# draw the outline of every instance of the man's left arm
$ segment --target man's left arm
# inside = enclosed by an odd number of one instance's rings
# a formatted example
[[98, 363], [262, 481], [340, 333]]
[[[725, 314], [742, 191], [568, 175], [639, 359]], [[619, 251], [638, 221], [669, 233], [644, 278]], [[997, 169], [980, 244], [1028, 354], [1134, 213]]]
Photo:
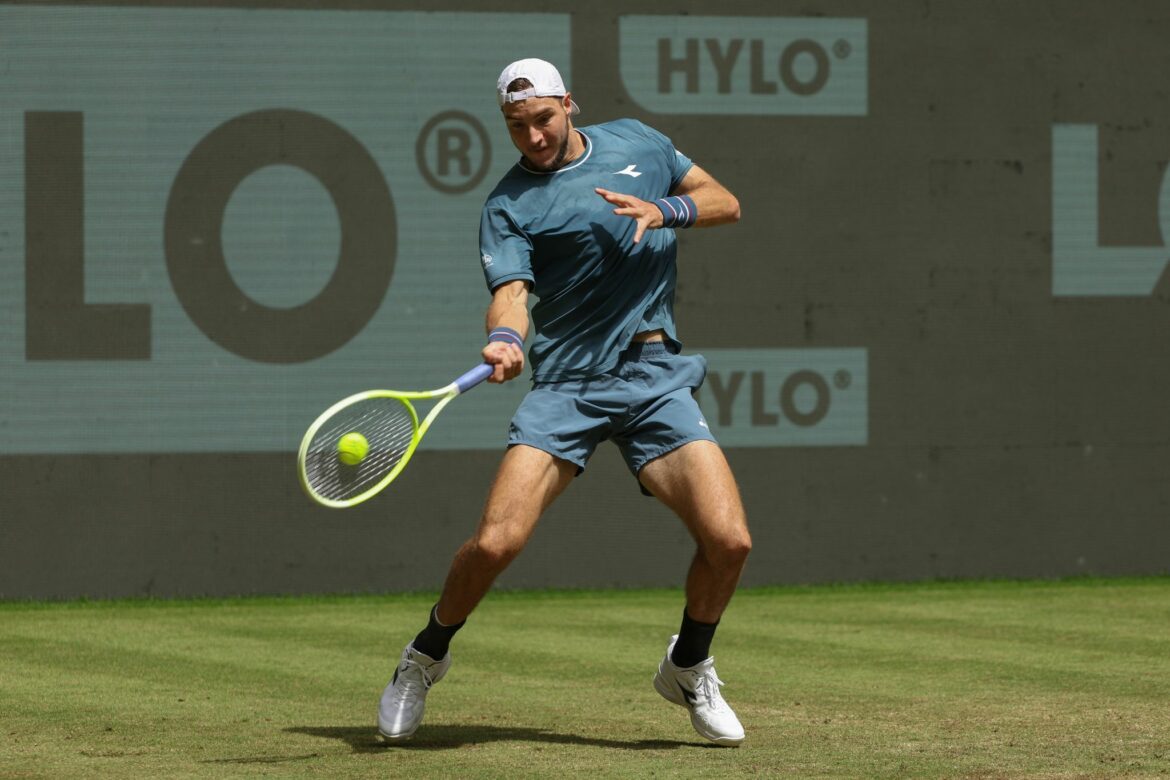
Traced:
[[712, 176], [697, 165], [693, 165], [681, 181], [671, 192], [672, 196], [688, 195], [694, 202], [698, 214], [692, 227], [706, 227], [737, 222], [740, 218], [740, 208], [738, 199]]
[[[693, 165], [671, 192], [670, 196], [686, 196], [693, 204], [695, 214], [687, 227], [706, 227], [737, 222], [740, 218], [740, 208], [738, 199], [712, 176], [697, 165]], [[634, 196], [596, 188], [596, 192], [616, 207], [614, 213], [635, 219], [638, 224], [633, 243], [639, 243], [645, 230], [662, 228], [665, 223], [662, 209], [655, 203], [642, 200]], [[684, 204], [684, 208], [691, 208], [690, 204]]]

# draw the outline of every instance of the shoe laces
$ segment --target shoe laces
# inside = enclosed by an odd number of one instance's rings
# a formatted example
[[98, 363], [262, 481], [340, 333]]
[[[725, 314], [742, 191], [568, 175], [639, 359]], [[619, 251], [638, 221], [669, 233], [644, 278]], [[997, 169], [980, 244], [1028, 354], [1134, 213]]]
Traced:
[[411, 696], [425, 695], [433, 683], [427, 672], [427, 668], [415, 660], [405, 657], [400, 664], [394, 686], [396, 699], [403, 700]]
[[717, 675], [713, 667], [704, 672], [697, 673], [694, 688], [695, 693], [707, 701], [709, 707], [714, 710], [721, 710], [729, 708], [720, 691], [720, 686], [725, 684]]

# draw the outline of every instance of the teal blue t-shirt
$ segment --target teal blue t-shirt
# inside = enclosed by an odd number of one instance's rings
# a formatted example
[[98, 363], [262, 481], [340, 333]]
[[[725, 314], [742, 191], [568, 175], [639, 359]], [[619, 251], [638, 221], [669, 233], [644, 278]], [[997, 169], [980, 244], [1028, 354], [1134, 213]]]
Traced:
[[578, 129], [587, 147], [578, 159], [554, 172], [534, 172], [517, 163], [501, 180], [483, 206], [480, 231], [480, 253], [487, 286], [492, 290], [506, 282], [519, 279], [529, 281], [537, 301], [531, 310], [536, 333], [528, 355], [536, 382], [589, 378], [610, 370], [635, 333], [661, 328], [677, 343], [673, 304], [676, 281], [676, 239], [672, 229], [647, 230], [638, 244], [632, 243], [637, 223], [629, 217], [612, 214], [614, 207], [593, 190], [598, 187], [652, 201], [670, 194], [694, 164], [663, 135], [637, 120], [625, 119]]

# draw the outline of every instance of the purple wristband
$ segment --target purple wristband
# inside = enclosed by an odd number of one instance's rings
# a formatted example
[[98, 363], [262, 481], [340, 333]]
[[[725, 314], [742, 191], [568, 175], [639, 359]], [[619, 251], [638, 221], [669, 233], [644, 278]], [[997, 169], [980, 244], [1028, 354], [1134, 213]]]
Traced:
[[500, 341], [513, 344], [522, 349], [524, 345], [524, 341], [518, 332], [510, 328], [500, 326], [495, 328], [488, 334], [488, 343]]
[[687, 195], [664, 197], [654, 201], [654, 205], [658, 207], [663, 216], [663, 227], [678, 228], [688, 228], [695, 224], [697, 217], [697, 210], [693, 199]]

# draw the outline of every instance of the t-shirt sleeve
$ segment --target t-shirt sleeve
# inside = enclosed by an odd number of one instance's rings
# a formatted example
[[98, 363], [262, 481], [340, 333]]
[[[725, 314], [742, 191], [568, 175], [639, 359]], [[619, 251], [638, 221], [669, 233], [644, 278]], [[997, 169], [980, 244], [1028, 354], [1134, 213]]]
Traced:
[[670, 186], [669, 191], [673, 192], [694, 165], [692, 160], [674, 147], [673, 142], [666, 136], [660, 132], [644, 124], [639, 123], [643, 131], [651, 143], [663, 154], [670, 177]]
[[503, 283], [519, 279], [534, 282], [532, 267], [532, 247], [530, 239], [519, 227], [512, 216], [506, 211], [490, 203], [483, 208], [480, 227], [480, 257], [487, 287], [491, 291]]
[[670, 191], [674, 191], [694, 165], [693, 161], [683, 153], [672, 146], [673, 156], [673, 163], [671, 167], [671, 186]]

